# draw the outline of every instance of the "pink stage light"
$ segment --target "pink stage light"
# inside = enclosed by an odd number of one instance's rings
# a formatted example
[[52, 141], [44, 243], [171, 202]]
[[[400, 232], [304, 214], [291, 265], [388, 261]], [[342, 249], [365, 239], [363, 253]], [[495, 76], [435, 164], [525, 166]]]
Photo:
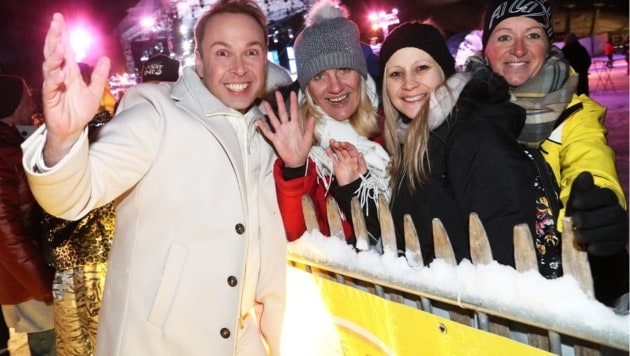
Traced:
[[70, 44], [73, 49], [75, 53], [75, 60], [79, 62], [84, 61], [92, 44], [94, 41], [94, 36], [90, 32], [83, 28], [75, 28], [70, 30]]
[[154, 26], [155, 24], [155, 20], [153, 17], [147, 16], [148, 17], [143, 17], [140, 22], [141, 26], [142, 26], [146, 28], [150, 28]]

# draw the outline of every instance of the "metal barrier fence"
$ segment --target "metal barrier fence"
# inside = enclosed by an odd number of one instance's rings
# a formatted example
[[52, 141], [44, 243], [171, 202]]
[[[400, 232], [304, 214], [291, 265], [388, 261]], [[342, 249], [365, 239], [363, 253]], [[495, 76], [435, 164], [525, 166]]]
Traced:
[[[512, 339], [558, 355], [627, 355], [630, 348], [627, 315], [625, 328], [608, 328], [583, 322], [576, 325], [573, 321], [551, 320], [545, 316], [500, 303], [495, 305], [471, 295], [446, 293], [428, 288], [420, 283], [394, 281], [367, 269], [349, 268], [341, 261], [313, 259], [290, 250], [289, 257], [290, 265], [396, 302], [404, 304], [473, 327]], [[593, 283], [586, 253], [575, 247], [571, 218], [565, 218], [562, 239], [562, 262], [565, 275], [572, 275], [587, 296], [593, 298]], [[514, 227], [514, 238], [516, 270], [522, 272], [538, 268], [531, 233], [525, 224]], [[476, 214], [470, 214], [470, 240], [472, 261], [473, 265], [485, 265], [492, 262], [492, 255], [484, 228]], [[384, 254], [396, 253], [396, 242], [391, 213], [384, 198], [380, 196], [378, 213], [381, 227]], [[415, 269], [423, 267], [423, 262], [416, 231], [410, 216], [405, 216], [406, 259], [409, 266]], [[434, 242], [436, 259], [441, 259], [454, 266], [456, 262], [446, 231], [439, 220], [435, 219], [433, 223]], [[352, 215], [358, 253], [367, 250], [367, 232], [359, 204], [356, 198], [352, 203]], [[329, 197], [327, 211], [332, 236], [344, 236], [338, 207], [334, 199]], [[303, 196], [303, 211], [308, 231], [319, 230], [313, 204], [308, 196]]]

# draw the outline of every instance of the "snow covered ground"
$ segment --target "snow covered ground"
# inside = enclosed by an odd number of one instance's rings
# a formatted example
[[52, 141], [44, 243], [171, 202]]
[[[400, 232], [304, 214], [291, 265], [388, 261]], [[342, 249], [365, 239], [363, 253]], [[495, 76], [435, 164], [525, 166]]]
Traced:
[[596, 57], [592, 58], [593, 64], [589, 73], [589, 84], [592, 98], [607, 108], [607, 114], [605, 123], [608, 129], [608, 137], [609, 143], [614, 149], [616, 153], [618, 173], [628, 200], [629, 154], [629, 85], [628, 66], [622, 56], [615, 55], [614, 67], [610, 71], [610, 82], [608, 82], [605, 69], [603, 70], [602, 65], [606, 59], [605, 57]]

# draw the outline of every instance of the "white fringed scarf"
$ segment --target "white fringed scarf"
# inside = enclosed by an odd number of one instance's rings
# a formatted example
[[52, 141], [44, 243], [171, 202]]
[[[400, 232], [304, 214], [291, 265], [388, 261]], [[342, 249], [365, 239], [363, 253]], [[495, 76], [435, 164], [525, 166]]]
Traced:
[[330, 187], [333, 175], [333, 166], [332, 161], [327, 155], [325, 151], [329, 144], [330, 138], [340, 142], [348, 142], [354, 145], [358, 152], [362, 153], [365, 159], [368, 170], [368, 174], [361, 176], [362, 181], [359, 188], [355, 193], [358, 195], [361, 206], [365, 209], [369, 198], [377, 201], [379, 194], [384, 194], [389, 201], [389, 176], [387, 172], [387, 167], [389, 163], [389, 156], [381, 145], [356, 132], [348, 120], [342, 121], [338, 121], [326, 115], [318, 108], [319, 111], [322, 115], [322, 119], [315, 129], [320, 139], [320, 145], [313, 146], [310, 151], [309, 156], [315, 163], [319, 179], [323, 182], [327, 191]]

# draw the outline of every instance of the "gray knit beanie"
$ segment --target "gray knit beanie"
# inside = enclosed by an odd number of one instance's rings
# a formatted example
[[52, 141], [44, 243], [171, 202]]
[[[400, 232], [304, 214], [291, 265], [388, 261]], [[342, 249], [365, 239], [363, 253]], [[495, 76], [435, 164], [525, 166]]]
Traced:
[[148, 59], [148, 61], [144, 63], [141, 73], [141, 78], [142, 82], [157, 81], [174, 82], [178, 80], [180, 63], [179, 61], [163, 54], [159, 54]]
[[335, 68], [347, 68], [355, 70], [367, 79], [367, 70], [366, 61], [360, 45], [358, 27], [347, 18], [347, 11], [336, 2], [328, 0], [320, 0], [312, 7], [307, 16], [306, 28], [298, 34], [294, 44], [296, 60], [298, 81], [302, 90], [305, 90], [311, 78], [322, 71]]

